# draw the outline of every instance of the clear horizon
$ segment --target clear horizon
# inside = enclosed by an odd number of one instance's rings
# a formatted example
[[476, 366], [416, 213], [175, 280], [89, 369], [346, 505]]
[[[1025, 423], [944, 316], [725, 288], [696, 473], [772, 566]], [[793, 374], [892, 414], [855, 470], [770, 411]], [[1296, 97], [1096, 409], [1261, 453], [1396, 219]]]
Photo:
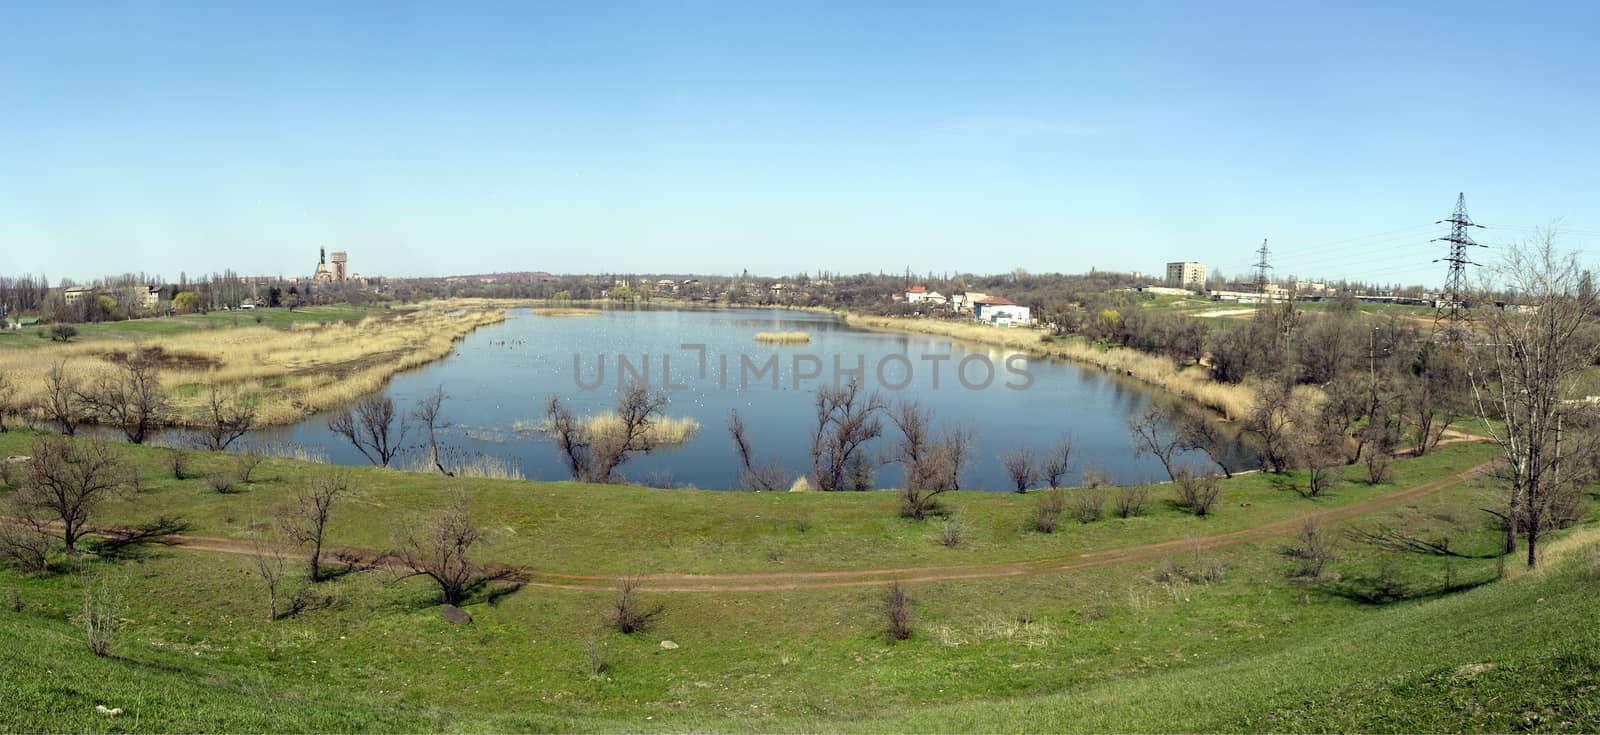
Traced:
[[318, 247], [348, 251], [354, 273], [420, 277], [535, 270], [565, 273], [975, 272], [1159, 271], [1166, 261], [1197, 260], [1230, 276], [1244, 273], [1267, 237], [1277, 275], [1437, 286], [1444, 276], [1441, 220], [1464, 190], [1480, 243], [1499, 245], [1560, 222], [1566, 249], [1600, 249], [1594, 83], [1600, 64], [1591, 47], [1600, 5], [1454, 6], [1447, 12], [1372, 3], [1325, 9], [1264, 4], [1007, 5], [1001, 11], [944, 3], [748, 7], [731, 4], [275, 4], [257, 7], [164, 2], [136, 5], [69, 3], [12, 8], [1, 31], [0, 138], [8, 142], [0, 191], [0, 272], [86, 279], [119, 272], [310, 275]]

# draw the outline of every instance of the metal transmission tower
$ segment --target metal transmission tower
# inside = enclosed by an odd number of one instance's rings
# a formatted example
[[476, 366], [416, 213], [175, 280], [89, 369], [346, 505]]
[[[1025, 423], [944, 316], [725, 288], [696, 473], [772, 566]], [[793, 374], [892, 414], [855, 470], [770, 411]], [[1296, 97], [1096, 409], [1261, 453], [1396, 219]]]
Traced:
[[1273, 269], [1268, 260], [1269, 252], [1266, 239], [1263, 239], [1261, 246], [1255, 251], [1258, 256], [1258, 260], [1252, 267], [1257, 270], [1256, 281], [1256, 290], [1261, 300], [1265, 300], [1268, 282], [1267, 271]]
[[1458, 343], [1465, 340], [1464, 322], [1471, 321], [1463, 303], [1468, 291], [1465, 274], [1467, 265], [1479, 265], [1468, 258], [1468, 247], [1488, 247], [1474, 242], [1469, 233], [1470, 229], [1483, 227], [1472, 222], [1466, 211], [1463, 193], [1459, 193], [1454, 213], [1450, 218], [1436, 222], [1452, 224], [1450, 236], [1435, 239], [1431, 242], [1445, 242], [1450, 244], [1450, 251], [1447, 257], [1435, 259], [1434, 263], [1445, 262], [1449, 264], [1449, 270], [1437, 309], [1435, 324], [1435, 333], [1443, 330], [1448, 341]]

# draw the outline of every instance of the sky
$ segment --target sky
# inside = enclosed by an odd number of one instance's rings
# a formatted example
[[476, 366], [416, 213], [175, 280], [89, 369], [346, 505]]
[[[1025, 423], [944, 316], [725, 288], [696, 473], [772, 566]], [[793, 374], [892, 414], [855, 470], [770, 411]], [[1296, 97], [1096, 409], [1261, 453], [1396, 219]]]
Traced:
[[351, 270], [368, 275], [420, 276], [527, 270], [578, 273], [1008, 272], [1160, 271], [1167, 260], [1198, 260], [1229, 274], [1244, 274], [1265, 237], [1277, 275], [1433, 284], [1442, 280], [1442, 224], [1463, 191], [1481, 243], [1503, 245], [1559, 222], [1564, 245], [1600, 255], [1600, 4], [1424, 3], [724, 2], [150, 2], [0, 2], [0, 273], [86, 279], [112, 272], [310, 274], [318, 247], [349, 251]]

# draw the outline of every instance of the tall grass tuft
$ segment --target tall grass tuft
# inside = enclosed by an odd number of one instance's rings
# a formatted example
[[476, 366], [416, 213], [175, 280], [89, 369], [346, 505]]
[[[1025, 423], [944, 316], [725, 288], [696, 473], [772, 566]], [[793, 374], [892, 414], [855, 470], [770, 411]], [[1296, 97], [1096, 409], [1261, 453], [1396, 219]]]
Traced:
[[774, 344], [804, 344], [810, 342], [810, 333], [801, 331], [790, 331], [786, 332], [760, 332], [755, 334], [754, 338], [756, 342]]
[[[664, 417], [651, 422], [646, 433], [647, 441], [654, 446], [669, 446], [685, 443], [694, 437], [702, 427], [699, 421], [691, 417]], [[580, 419], [583, 428], [592, 434], [597, 435], [622, 430], [622, 419], [614, 413], [602, 413]], [[549, 433], [552, 429], [550, 421], [546, 419], [538, 422], [521, 420], [514, 422], [513, 430], [519, 434], [538, 433]]]

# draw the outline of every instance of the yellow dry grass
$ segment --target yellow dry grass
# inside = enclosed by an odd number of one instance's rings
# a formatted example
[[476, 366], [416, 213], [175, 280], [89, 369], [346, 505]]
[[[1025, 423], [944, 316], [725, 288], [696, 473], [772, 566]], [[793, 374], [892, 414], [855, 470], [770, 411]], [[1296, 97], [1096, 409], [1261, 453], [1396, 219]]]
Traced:
[[1254, 403], [1254, 391], [1246, 386], [1213, 381], [1204, 370], [1196, 367], [1180, 370], [1169, 359], [1125, 348], [1102, 350], [1095, 346], [1079, 342], [1042, 343], [1039, 330], [994, 327], [972, 323], [850, 315], [845, 318], [853, 326], [879, 331], [931, 334], [958, 340], [1012, 349], [1091, 365], [1150, 384], [1177, 395], [1193, 400], [1234, 420], [1242, 418], [1250, 412]]
[[20, 398], [31, 401], [44, 395], [46, 370], [63, 359], [70, 373], [88, 380], [113, 368], [115, 360], [135, 349], [154, 347], [163, 351], [162, 383], [173, 400], [175, 424], [198, 421], [204, 413], [208, 384], [215, 383], [255, 405], [262, 425], [291, 423], [318, 411], [341, 405], [384, 387], [392, 376], [452, 354], [456, 342], [478, 327], [504, 320], [504, 309], [481, 300], [434, 301], [419, 307], [354, 322], [300, 322], [287, 329], [258, 326], [199, 331], [124, 342], [97, 341], [0, 352], [0, 371], [17, 384]]
[[[700, 430], [701, 424], [693, 417], [665, 417], [653, 419], [646, 432], [647, 441], [654, 446], [666, 446], [680, 444], [688, 441]], [[583, 427], [592, 434], [601, 434], [619, 431], [622, 426], [622, 419], [614, 413], [603, 413], [580, 418]], [[514, 423], [513, 430], [519, 433], [549, 433], [552, 424], [547, 419], [539, 422], [519, 421]]]
[[540, 307], [531, 309], [533, 314], [537, 316], [558, 317], [574, 317], [597, 316], [603, 313], [598, 309], [577, 308], [569, 307]]
[[763, 343], [782, 344], [800, 344], [809, 343], [810, 339], [809, 333], [802, 331], [789, 331], [787, 332], [759, 332], [754, 335], [755, 341]]

